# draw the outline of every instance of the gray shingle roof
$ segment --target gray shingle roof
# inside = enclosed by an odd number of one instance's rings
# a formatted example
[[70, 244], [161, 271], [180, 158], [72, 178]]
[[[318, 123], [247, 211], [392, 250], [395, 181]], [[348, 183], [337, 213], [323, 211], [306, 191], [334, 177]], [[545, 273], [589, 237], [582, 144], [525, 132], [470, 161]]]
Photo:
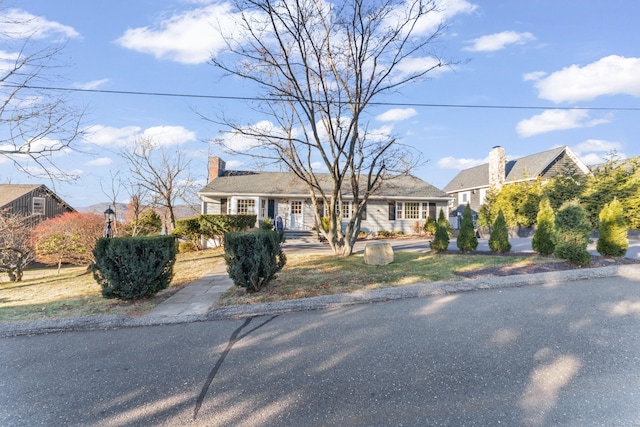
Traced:
[[[545, 169], [568, 148], [564, 146], [512, 160], [507, 162], [505, 170], [506, 174], [505, 183], [535, 178], [542, 174]], [[487, 187], [489, 186], [489, 166], [488, 163], [460, 171], [445, 187], [444, 191], [450, 193], [468, 189]]]
[[[309, 197], [309, 191], [305, 183], [289, 172], [247, 172], [227, 171], [224, 175], [215, 179], [200, 190], [199, 194], [206, 196], [269, 196], [292, 197]], [[439, 198], [450, 198], [445, 192], [414, 176], [399, 176], [384, 182], [382, 187], [377, 193], [375, 198], [410, 198], [414, 199]], [[321, 186], [327, 190], [331, 188], [330, 176], [326, 174], [316, 174], [321, 182]], [[351, 188], [344, 186], [344, 194], [348, 196]]]

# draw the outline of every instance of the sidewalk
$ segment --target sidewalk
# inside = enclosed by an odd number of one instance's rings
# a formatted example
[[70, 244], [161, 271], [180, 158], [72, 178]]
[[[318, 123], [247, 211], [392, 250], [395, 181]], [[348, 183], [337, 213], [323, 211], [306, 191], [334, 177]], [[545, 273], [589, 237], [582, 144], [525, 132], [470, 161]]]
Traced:
[[218, 299], [233, 283], [226, 271], [226, 266], [224, 262], [221, 262], [210, 272], [201, 278], [191, 283], [163, 302], [151, 310], [145, 317], [191, 316], [203, 315], [210, 311]]

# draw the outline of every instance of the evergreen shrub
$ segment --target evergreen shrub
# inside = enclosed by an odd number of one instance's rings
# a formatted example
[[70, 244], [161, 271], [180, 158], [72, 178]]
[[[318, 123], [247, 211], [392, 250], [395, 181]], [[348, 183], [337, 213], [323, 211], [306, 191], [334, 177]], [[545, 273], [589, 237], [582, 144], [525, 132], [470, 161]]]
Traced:
[[488, 244], [491, 250], [495, 252], [501, 253], [505, 253], [510, 251], [512, 246], [509, 241], [508, 234], [507, 225], [501, 208], [498, 213], [497, 217], [492, 227], [491, 233]]
[[430, 216], [425, 220], [424, 229], [423, 227], [424, 232], [430, 235], [434, 235], [436, 231], [436, 228], [437, 224], [436, 219]]
[[550, 255], [554, 252], [555, 246], [555, 217], [549, 198], [545, 198], [540, 201], [537, 217], [537, 226], [536, 231], [532, 239], [532, 249], [536, 252], [542, 255]]
[[258, 231], [254, 232], [232, 232], [224, 234], [224, 256], [227, 266], [227, 270], [235, 285], [245, 288], [249, 292], [257, 292], [276, 276], [274, 275], [283, 268], [286, 262], [286, 257], [282, 250], [282, 244], [284, 240], [284, 233], [271, 231]]
[[587, 250], [589, 240], [589, 236], [593, 231], [587, 216], [586, 212], [577, 201], [565, 202], [558, 211], [555, 218], [555, 226], [556, 230], [554, 255], [559, 258], [564, 259], [580, 266], [591, 264], [591, 256]]
[[599, 215], [599, 233], [596, 248], [599, 253], [604, 256], [621, 257], [625, 255], [629, 245], [627, 234], [628, 229], [624, 219], [624, 212], [621, 204], [616, 197], [612, 202], [604, 206]]
[[457, 239], [457, 246], [462, 252], [471, 251], [475, 250], [478, 246], [478, 242], [475, 231], [473, 221], [471, 210], [469, 204], [467, 204], [463, 212], [462, 221]]
[[124, 300], [130, 300], [149, 297], [168, 287], [173, 276], [173, 268], [176, 257], [176, 238], [172, 236], [136, 236], [107, 239], [103, 238], [99, 239], [94, 250], [94, 254], [96, 261], [92, 268], [94, 280], [102, 287], [102, 295], [106, 298], [116, 298]]
[[439, 222], [436, 223], [436, 227], [433, 240], [430, 242], [430, 246], [431, 250], [436, 252], [447, 251], [450, 239], [447, 227]]

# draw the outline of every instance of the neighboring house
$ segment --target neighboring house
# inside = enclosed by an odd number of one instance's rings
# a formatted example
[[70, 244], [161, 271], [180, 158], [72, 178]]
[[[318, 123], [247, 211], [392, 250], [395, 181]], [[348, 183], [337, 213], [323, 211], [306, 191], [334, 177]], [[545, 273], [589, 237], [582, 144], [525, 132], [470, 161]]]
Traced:
[[12, 214], [28, 216], [32, 216], [34, 225], [43, 220], [51, 218], [66, 212], [75, 212], [75, 210], [52, 191], [44, 185], [14, 184], [0, 184], [0, 214]]
[[[290, 172], [265, 172], [231, 171], [225, 170], [225, 162], [217, 157], [210, 157], [209, 162], [209, 183], [197, 193], [202, 201], [201, 212], [205, 214], [256, 214], [258, 220], [281, 217], [285, 230], [317, 230], [310, 194], [307, 185]], [[446, 211], [451, 198], [447, 194], [424, 181], [412, 176], [398, 176], [385, 182], [377, 192], [368, 200], [361, 224], [361, 230], [370, 233], [376, 233], [381, 230], [398, 231], [410, 234], [416, 222], [423, 223], [429, 215], [435, 219], [442, 208]], [[353, 212], [352, 199], [349, 189], [345, 187], [344, 194], [345, 202], [343, 218], [348, 219]], [[325, 183], [329, 191], [331, 184], [328, 174], [318, 174], [319, 180]]]
[[506, 159], [505, 152], [502, 147], [496, 146], [489, 152], [489, 163], [460, 171], [445, 187], [444, 191], [452, 197], [454, 210], [469, 203], [472, 210], [477, 211], [484, 202], [488, 190], [492, 187], [499, 189], [503, 184], [535, 180], [541, 178], [546, 180], [554, 177], [570, 166], [586, 175], [590, 174], [588, 167], [566, 146], [557, 148], [508, 161]]

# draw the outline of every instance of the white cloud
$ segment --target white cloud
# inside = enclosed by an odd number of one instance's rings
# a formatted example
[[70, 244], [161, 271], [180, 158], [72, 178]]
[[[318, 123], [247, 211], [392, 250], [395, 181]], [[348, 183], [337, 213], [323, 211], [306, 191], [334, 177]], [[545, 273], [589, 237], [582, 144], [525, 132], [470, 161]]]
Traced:
[[529, 137], [535, 135], [559, 130], [563, 130], [577, 128], [590, 127], [609, 122], [611, 118], [591, 119], [587, 110], [563, 110], [555, 109], [553, 110], [547, 110], [540, 114], [521, 121], [517, 124], [516, 129], [517, 133], [523, 137]]
[[99, 158], [86, 162], [85, 165], [90, 166], [104, 166], [111, 165], [113, 162], [111, 158], [105, 157], [101, 157], [103, 158]]
[[488, 158], [480, 159], [471, 159], [448, 157], [444, 157], [446, 158], [439, 159], [436, 164], [438, 168], [445, 169], [455, 169], [460, 170], [469, 168], [483, 164], [488, 162]]
[[575, 65], [564, 68], [536, 81], [535, 86], [539, 91], [539, 98], [549, 100], [557, 103], [564, 102], [572, 102], [592, 100], [600, 96], [624, 94], [640, 98], [640, 58], [627, 58], [615, 55], [610, 55], [583, 67]]
[[16, 60], [19, 58], [20, 54], [18, 53], [7, 52], [0, 49], [0, 74], [4, 74], [14, 69]]
[[385, 125], [378, 128], [367, 131], [366, 136], [367, 140], [374, 142], [383, 142], [388, 140], [391, 136], [393, 132], [393, 125]]
[[0, 10], [0, 22], [2, 22], [2, 35], [5, 37], [10, 34], [12, 38], [19, 39], [24, 39], [28, 38], [43, 39], [52, 37], [71, 38], [78, 37], [79, 33], [71, 27], [54, 21], [50, 21], [42, 17], [33, 15], [25, 11], [15, 8], [11, 8], [6, 10]]
[[618, 142], [595, 139], [589, 139], [571, 147], [572, 151], [587, 165], [599, 164], [605, 162], [608, 154], [615, 151], [620, 158], [626, 158], [626, 155], [620, 152], [624, 145]]
[[607, 153], [613, 151], [613, 150], [618, 151], [622, 149], [622, 144], [618, 142], [602, 140], [594, 139], [589, 139], [572, 147], [572, 151], [579, 153], [590, 151], [593, 152], [602, 152]]
[[533, 72], [527, 73], [523, 75], [523, 81], [537, 81], [541, 79], [545, 76], [547, 75], [547, 72], [538, 71], [537, 72]]
[[[416, 24], [414, 31], [416, 35], [432, 33], [436, 28], [444, 22], [451, 20], [454, 16], [462, 14], [469, 14], [476, 10], [477, 6], [465, 0], [444, 0], [439, 3], [437, 9], [423, 16]], [[404, 12], [399, 10], [397, 17], [401, 19]], [[408, 8], [411, 4], [411, 2], [407, 2], [402, 5]]]
[[88, 143], [92, 143], [97, 145], [117, 148], [126, 146], [137, 139], [142, 137], [151, 139], [160, 146], [180, 145], [192, 141], [196, 139], [196, 134], [188, 130], [181, 126], [159, 126], [149, 128], [143, 131], [140, 127], [132, 126], [117, 128], [99, 125], [95, 125], [88, 129], [84, 141]]
[[227, 46], [217, 27], [233, 28], [231, 10], [231, 5], [227, 3], [210, 5], [199, 8], [195, 8], [162, 20], [152, 27], [140, 27], [127, 30], [116, 42], [128, 49], [150, 54], [159, 59], [166, 59], [187, 64], [198, 64], [206, 62], [219, 51]]
[[181, 145], [187, 142], [193, 141], [197, 138], [195, 132], [190, 131], [181, 126], [157, 126], [146, 129], [141, 136], [152, 139], [156, 143], [161, 146]]
[[231, 170], [235, 170], [245, 163], [237, 160], [229, 160], [231, 161], [226, 161], [225, 164], [226, 169]]
[[429, 70], [428, 76], [435, 77], [445, 72], [451, 71], [455, 70], [453, 66], [438, 66], [442, 61], [432, 57], [412, 57], [410, 58], [406, 58], [397, 65], [392, 79], [396, 81], [401, 80], [412, 74], [420, 73]]
[[376, 120], [385, 122], [388, 121], [400, 121], [408, 119], [417, 115], [417, 111], [413, 108], [409, 108], [403, 109], [399, 108], [395, 108], [387, 111], [375, 117]]
[[79, 83], [74, 86], [76, 87], [85, 90], [89, 90], [96, 89], [110, 81], [110, 80], [106, 78], [104, 79], [96, 80], [84, 83]]
[[216, 143], [220, 144], [228, 150], [232, 152], [241, 152], [250, 150], [259, 147], [264, 144], [260, 140], [255, 137], [250, 136], [250, 134], [263, 135], [280, 135], [284, 136], [284, 132], [278, 128], [271, 122], [266, 120], [262, 120], [252, 125], [247, 129], [248, 135], [244, 135], [237, 132], [227, 132], [223, 134], [223, 137], [215, 141]]
[[109, 127], [109, 126], [96, 125], [86, 130], [87, 133], [84, 138], [85, 142], [102, 146], [117, 147], [121, 147], [125, 146], [138, 135], [140, 134], [141, 128], [136, 126], [131, 126], [120, 128]]
[[535, 36], [528, 32], [520, 33], [513, 31], [503, 31], [505, 32], [496, 33], [489, 35], [482, 36], [478, 38], [471, 40], [472, 45], [464, 49], [467, 50], [477, 52], [489, 52], [501, 50], [507, 47], [507, 45], [516, 44], [521, 45], [527, 43], [527, 42], [536, 40]]

